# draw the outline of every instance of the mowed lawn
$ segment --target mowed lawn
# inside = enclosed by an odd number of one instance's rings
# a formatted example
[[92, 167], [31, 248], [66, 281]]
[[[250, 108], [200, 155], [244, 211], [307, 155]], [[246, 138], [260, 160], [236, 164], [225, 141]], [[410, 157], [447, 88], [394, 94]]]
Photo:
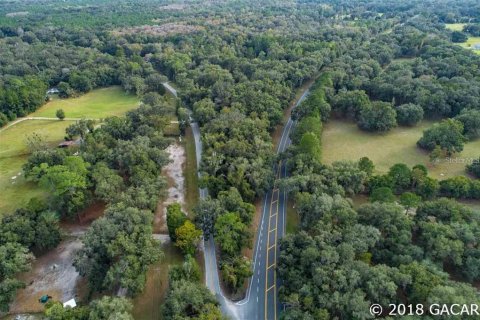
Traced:
[[28, 120], [19, 123], [1, 132], [0, 133], [0, 191], [0, 216], [25, 204], [31, 197], [44, 195], [43, 193], [36, 185], [25, 180], [22, 173], [22, 166], [28, 158], [27, 137], [31, 135], [35, 132], [40, 135], [53, 146], [62, 141], [65, 134], [65, 128], [73, 122], [69, 121], [47, 120]]
[[55, 117], [56, 110], [63, 109], [67, 118], [79, 118], [83, 117], [90, 118], [104, 118], [110, 116], [119, 116], [132, 109], [136, 108], [139, 104], [139, 99], [136, 95], [126, 93], [120, 86], [113, 86], [94, 90], [86, 94], [76, 98], [64, 99], [55, 98], [30, 115], [34, 117]]
[[462, 31], [464, 26], [467, 25], [464, 23], [450, 23], [452, 24], [447, 24], [445, 25], [446, 29], [448, 29], [454, 31]]
[[416, 143], [422, 135], [424, 130], [432, 125], [434, 122], [425, 121], [416, 127], [411, 128], [401, 127], [396, 128], [386, 134], [370, 133], [359, 130], [355, 123], [338, 120], [332, 120], [325, 125], [322, 140], [322, 158], [324, 163], [330, 164], [335, 161], [340, 160], [351, 160], [355, 161], [362, 157], [367, 156], [373, 161], [377, 172], [384, 173], [395, 163], [404, 163], [410, 166], [418, 164], [422, 164], [427, 166], [431, 176], [440, 179], [461, 175], [465, 175], [465, 164], [462, 159], [477, 159], [480, 155], [480, 139], [466, 144], [463, 152], [452, 157], [451, 161], [443, 160], [434, 166], [430, 164], [428, 153], [416, 147]]

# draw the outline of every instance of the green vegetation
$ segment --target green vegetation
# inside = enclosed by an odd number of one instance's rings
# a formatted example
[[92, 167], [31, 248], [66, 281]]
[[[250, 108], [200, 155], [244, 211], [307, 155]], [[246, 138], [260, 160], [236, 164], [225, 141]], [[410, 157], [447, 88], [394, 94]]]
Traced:
[[445, 23], [445, 27], [450, 30], [455, 31], [462, 31], [466, 23], [447, 23], [446, 25]]
[[151, 266], [147, 273], [147, 279], [144, 291], [132, 300], [134, 307], [132, 312], [134, 319], [143, 320], [159, 320], [163, 319], [161, 309], [161, 307], [164, 303], [167, 294], [169, 277], [167, 272], [163, 272], [175, 266], [181, 265], [184, 258], [179, 249], [174, 246], [173, 243], [167, 243], [160, 246], [164, 255], [162, 259]]
[[135, 94], [127, 93], [119, 86], [112, 86], [112, 87], [97, 89], [75, 98], [63, 99], [55, 99], [49, 102], [30, 115], [34, 117], [56, 117], [56, 111], [61, 108], [67, 118], [87, 118], [98, 119], [105, 118], [109, 116], [120, 116], [124, 114], [128, 111], [139, 106], [139, 99]]
[[32, 183], [26, 180], [22, 172], [22, 165], [27, 161], [27, 156], [30, 152], [27, 143], [28, 138], [35, 132], [51, 147], [55, 147], [58, 142], [62, 141], [65, 134], [65, 128], [73, 122], [69, 121], [44, 120], [27, 120], [5, 129], [0, 132], [0, 187], [2, 191], [0, 194], [0, 216], [6, 212], [10, 212], [26, 204], [31, 197], [44, 196], [45, 192], [37, 187]]
[[421, 137], [424, 131], [432, 125], [432, 122], [425, 121], [413, 128], [398, 127], [387, 133], [381, 135], [364, 132], [358, 129], [354, 123], [338, 120], [333, 120], [326, 124], [323, 131], [322, 144], [322, 162], [329, 163], [343, 159], [357, 159], [366, 156], [373, 161], [378, 172], [385, 173], [394, 163], [404, 163], [410, 166], [421, 164], [428, 166], [430, 175], [435, 178], [446, 178], [465, 174], [465, 167], [467, 159], [473, 159], [478, 158], [478, 150], [480, 150], [480, 140], [476, 140], [465, 144], [464, 149], [461, 153], [454, 155], [448, 159], [443, 159], [438, 163], [431, 165], [427, 154], [417, 147], [416, 143]]
[[198, 179], [197, 170], [195, 144], [191, 128], [187, 128], [184, 140], [183, 139], [186, 155], [186, 161], [184, 169], [185, 183], [185, 196], [187, 213], [192, 216], [194, 207], [198, 204], [199, 196]]

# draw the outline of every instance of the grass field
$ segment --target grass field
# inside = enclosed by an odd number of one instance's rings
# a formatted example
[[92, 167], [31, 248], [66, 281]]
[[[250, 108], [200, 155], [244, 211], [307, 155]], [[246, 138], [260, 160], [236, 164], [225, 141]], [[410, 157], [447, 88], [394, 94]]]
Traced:
[[79, 118], [83, 117], [94, 118], [104, 118], [109, 116], [122, 115], [129, 110], [136, 108], [139, 103], [138, 97], [132, 94], [125, 93], [121, 87], [116, 86], [98, 89], [90, 92], [77, 98], [61, 99], [55, 98], [30, 115], [36, 117], [55, 117], [56, 110], [63, 109], [67, 117], [72, 118]]
[[462, 31], [464, 26], [467, 25], [464, 23], [454, 23], [450, 24], [446, 24], [445, 26], [447, 30], [448, 29], [454, 31]]
[[[459, 43], [460, 46], [470, 49], [474, 44], [480, 44], [480, 37], [471, 37], [469, 36], [467, 41], [463, 43]], [[462, 31], [464, 26], [467, 25], [464, 23], [456, 23], [452, 24], [446, 24], [446, 28], [453, 31]], [[478, 54], [480, 54], [480, 49], [476, 49], [472, 51]]]
[[6, 212], [13, 210], [26, 203], [31, 197], [38, 196], [42, 196], [43, 192], [32, 183], [26, 181], [23, 176], [18, 174], [22, 172], [22, 166], [25, 162], [28, 156], [28, 150], [26, 144], [27, 137], [34, 132], [38, 133], [48, 142], [53, 146], [60, 141], [63, 140], [65, 129], [72, 121], [40, 120], [27, 120], [17, 124], [0, 133], [0, 191], [0, 216]]
[[398, 127], [386, 134], [370, 133], [359, 130], [354, 123], [337, 120], [331, 120], [324, 128], [322, 139], [322, 156], [323, 162], [329, 164], [338, 160], [351, 160], [355, 161], [364, 156], [369, 157], [374, 163], [377, 171], [384, 174], [394, 163], [404, 163], [410, 166], [421, 164], [427, 165], [431, 176], [440, 179], [461, 175], [465, 175], [465, 165], [461, 159], [479, 158], [480, 154], [480, 139], [466, 144], [463, 152], [452, 157], [452, 161], [443, 160], [434, 166], [430, 165], [428, 154], [422, 150], [416, 147], [416, 143], [421, 136], [424, 130], [433, 124], [433, 122], [423, 122], [419, 126], [412, 128]]
[[[34, 132], [38, 133], [49, 143], [54, 146], [65, 137], [65, 128], [73, 122], [69, 121], [49, 120], [26, 120], [4, 130], [0, 132], [0, 191], [0, 215], [13, 210], [25, 204], [31, 197], [42, 196], [43, 192], [32, 183], [26, 181], [20, 173], [28, 155], [28, 150], [26, 144], [26, 138]], [[139, 103], [139, 99], [135, 95], [127, 94], [118, 86], [94, 90], [78, 98], [64, 99], [54, 99], [29, 116], [42, 117], [55, 117], [56, 110], [61, 108], [66, 112], [66, 117], [77, 118], [85, 117], [90, 118], [102, 118], [115, 115], [122, 115], [127, 111], [137, 107]]]

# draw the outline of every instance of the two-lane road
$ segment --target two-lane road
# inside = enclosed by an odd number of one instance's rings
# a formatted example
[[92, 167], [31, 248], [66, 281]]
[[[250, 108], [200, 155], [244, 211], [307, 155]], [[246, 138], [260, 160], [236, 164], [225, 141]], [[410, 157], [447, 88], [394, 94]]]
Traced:
[[[250, 320], [259, 319], [277, 319], [281, 308], [278, 298], [279, 279], [276, 274], [277, 260], [279, 253], [279, 239], [285, 234], [286, 218], [287, 194], [285, 190], [277, 187], [277, 182], [264, 198], [263, 211], [260, 226], [257, 233], [254, 255], [253, 272], [245, 299], [239, 302], [234, 303], [224, 296], [220, 284], [214, 241], [212, 237], [203, 241], [205, 265], [206, 284], [210, 291], [216, 295], [225, 314], [233, 319]], [[282, 134], [277, 150], [277, 154], [284, 152], [291, 143], [289, 136], [294, 126], [294, 122], [289, 118], [283, 129]], [[197, 162], [197, 169], [200, 165], [202, 152], [202, 145], [199, 128], [196, 122], [191, 121], [191, 126], [195, 142]], [[287, 173], [285, 165], [282, 161], [275, 165], [276, 180], [286, 177]], [[294, 107], [301, 103], [309, 93], [308, 87], [297, 101]], [[200, 189], [200, 199], [205, 198], [208, 193], [206, 189]], [[177, 92], [167, 84], [165, 87], [176, 96]]]

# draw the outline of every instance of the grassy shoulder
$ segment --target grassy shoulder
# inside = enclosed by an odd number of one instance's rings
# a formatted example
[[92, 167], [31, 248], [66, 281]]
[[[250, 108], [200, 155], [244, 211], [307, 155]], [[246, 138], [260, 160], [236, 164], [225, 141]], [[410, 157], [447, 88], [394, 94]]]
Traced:
[[427, 166], [432, 177], [439, 179], [443, 179], [460, 175], [465, 175], [465, 163], [462, 163], [461, 159], [479, 158], [480, 140], [469, 142], [465, 144], [464, 150], [460, 153], [452, 157], [450, 161], [444, 160], [434, 166], [432, 166], [429, 160], [428, 153], [418, 148], [416, 143], [422, 135], [424, 130], [431, 126], [433, 122], [424, 121], [416, 127], [411, 128], [403, 127], [398, 127], [385, 134], [371, 133], [362, 131], [353, 123], [341, 120], [332, 120], [324, 126], [322, 141], [322, 159], [324, 163], [329, 164], [335, 161], [342, 160], [352, 160], [356, 161], [362, 157], [367, 156], [374, 162], [376, 169], [379, 173], [385, 173], [394, 163], [404, 163], [410, 166], [418, 164], [422, 164]]
[[55, 98], [47, 103], [29, 116], [36, 117], [55, 117], [56, 110], [63, 109], [67, 118], [79, 118], [83, 117], [94, 118], [104, 118], [110, 116], [119, 116], [134, 108], [138, 107], [140, 101], [136, 95], [127, 93], [119, 86], [110, 87], [93, 90], [88, 93], [76, 98], [62, 99]]
[[183, 256], [179, 249], [170, 242], [168, 242], [162, 245], [162, 250], [164, 253], [164, 257], [158, 262], [152, 265], [147, 273], [147, 280], [144, 291], [133, 300], [134, 307], [132, 312], [134, 319], [141, 320], [158, 320], [162, 319], [161, 307], [166, 297], [168, 286], [168, 271], [171, 266], [182, 264], [184, 260]]
[[186, 208], [190, 217], [193, 218], [193, 209], [197, 203], [199, 199], [199, 192], [197, 170], [196, 160], [195, 143], [192, 131], [189, 126], [186, 130], [183, 142], [185, 149], [186, 155], [186, 159], [184, 168], [185, 186], [185, 193]]

